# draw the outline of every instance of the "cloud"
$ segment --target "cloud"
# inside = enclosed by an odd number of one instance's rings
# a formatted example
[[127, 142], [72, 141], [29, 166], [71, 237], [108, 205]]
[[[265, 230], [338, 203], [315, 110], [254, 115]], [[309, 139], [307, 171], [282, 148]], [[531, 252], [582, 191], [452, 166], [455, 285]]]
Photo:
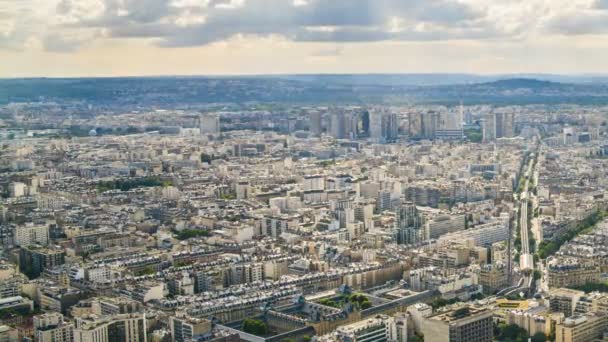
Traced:
[[[463, 24], [478, 19], [482, 14], [472, 7], [453, 0], [315, 0], [292, 2], [285, 0], [220, 0], [203, 2], [197, 6], [191, 4], [170, 3], [164, 0], [129, 0], [121, 3], [116, 0], [105, 0], [103, 13], [99, 17], [80, 20], [80, 25], [107, 28], [111, 37], [158, 38], [158, 45], [170, 47], [203, 45], [225, 40], [237, 35], [254, 35], [261, 36], [280, 35], [295, 41], [306, 41], [363, 42], [395, 39], [400, 40], [450, 39], [454, 37], [467, 37]], [[391, 32], [390, 22], [396, 18], [402, 19], [413, 24], [424, 23], [435, 28], [432, 32]], [[458, 35], [447, 32], [452, 28], [459, 30]], [[197, 18], [199, 20], [185, 20], [184, 17]], [[471, 31], [474, 37], [479, 35]]]
[[236, 36], [280, 37], [297, 42], [323, 42], [342, 43], [346, 42], [479, 40], [488, 39], [521, 39], [534, 34], [558, 34], [573, 35], [608, 33], [608, 0], [502, 0], [488, 4], [488, 0], [22, 0], [18, 1], [0, 0], [0, 10], [9, 14], [0, 16], [0, 48], [16, 50], [25, 46], [29, 41], [37, 40], [46, 50], [70, 52], [87, 43], [97, 39], [114, 38], [152, 39], [156, 45], [163, 47], [177, 47], [200, 46], [228, 40]]
[[547, 20], [545, 27], [546, 31], [550, 33], [555, 33], [565, 35], [608, 34], [608, 0], [598, 0], [592, 2], [589, 6], [581, 8], [573, 9], [567, 12], [561, 13]]

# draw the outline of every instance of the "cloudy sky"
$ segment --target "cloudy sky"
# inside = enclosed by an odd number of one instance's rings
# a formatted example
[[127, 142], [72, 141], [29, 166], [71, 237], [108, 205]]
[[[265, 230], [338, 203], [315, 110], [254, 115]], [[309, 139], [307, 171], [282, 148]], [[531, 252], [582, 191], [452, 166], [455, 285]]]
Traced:
[[43, 76], [83, 76], [294, 73], [439, 72], [490, 73], [608, 73], [608, 0], [0, 0], [0, 77]]

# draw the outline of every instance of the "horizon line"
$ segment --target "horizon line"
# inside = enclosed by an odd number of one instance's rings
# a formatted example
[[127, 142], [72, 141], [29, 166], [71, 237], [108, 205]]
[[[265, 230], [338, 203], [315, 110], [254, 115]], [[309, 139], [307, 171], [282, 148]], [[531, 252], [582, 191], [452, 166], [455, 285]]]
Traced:
[[455, 72], [366, 72], [340, 73], [331, 73], [327, 72], [309, 73], [262, 73], [206, 74], [160, 74], [138, 75], [127, 75], [105, 76], [100, 75], [80, 76], [38, 76], [4, 77], [0, 76], [0, 80], [24, 80], [47, 79], [101, 79], [124, 78], [219, 78], [242, 77], [252, 78], [259, 77], [303, 76], [443, 76], [495, 77], [537, 76], [568, 77], [608, 77], [608, 72], [586, 73], [545, 73], [541, 72], [521, 73], [477, 73]]

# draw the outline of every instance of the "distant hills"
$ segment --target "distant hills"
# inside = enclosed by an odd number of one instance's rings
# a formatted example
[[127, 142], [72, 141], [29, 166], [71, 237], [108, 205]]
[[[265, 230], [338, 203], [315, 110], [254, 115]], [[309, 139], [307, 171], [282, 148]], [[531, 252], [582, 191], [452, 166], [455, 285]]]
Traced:
[[62, 105], [76, 104], [84, 108], [109, 112], [155, 108], [195, 108], [212, 104], [274, 103], [295, 104], [353, 104], [364, 105], [377, 103], [382, 104], [438, 104], [453, 105], [462, 101], [467, 104], [486, 104], [501, 105], [524, 104], [608, 104], [608, 78], [605, 83], [598, 77], [592, 79], [581, 76], [565, 76], [545, 75], [542, 79], [520, 75], [516, 77], [484, 76], [460, 74], [407, 74], [371, 75], [283, 75], [261, 76], [192, 77], [139, 77], [117, 78], [63, 78], [0, 79], [0, 104], [15, 102], [55, 102]]
[[523, 80], [527, 79], [560, 83], [585, 84], [608, 84], [608, 75], [565, 75], [543, 74], [524, 74], [502, 75], [481, 75], [458, 73], [422, 73], [420, 74], [340, 74], [296, 75], [282, 75], [264, 76], [262, 77], [277, 78], [309, 82], [317, 82], [329, 84], [360, 85], [393, 86], [431, 86], [454, 85], [475, 84], [490, 83], [503, 80]]
[[555, 88], [562, 87], [566, 84], [556, 82], [525, 78], [513, 78], [511, 79], [507, 79], [499, 80], [492, 82], [483, 83], [477, 85], [480, 86], [491, 87], [499, 89], [519, 89], [523, 88], [530, 89]]

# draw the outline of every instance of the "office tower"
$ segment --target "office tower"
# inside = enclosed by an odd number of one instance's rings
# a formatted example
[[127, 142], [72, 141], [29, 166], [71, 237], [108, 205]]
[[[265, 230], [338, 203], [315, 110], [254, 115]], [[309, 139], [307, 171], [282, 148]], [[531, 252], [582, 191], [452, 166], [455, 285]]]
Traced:
[[389, 112], [376, 110], [372, 110], [369, 115], [370, 123], [370, 138], [375, 142], [379, 143], [383, 143], [395, 141], [398, 137], [398, 131], [399, 125], [397, 115]]
[[460, 108], [460, 110], [462, 114], [463, 118], [465, 124], [469, 125], [473, 123], [473, 116], [471, 111], [469, 110], [465, 110], [463, 105], [461, 101]]
[[436, 127], [435, 134], [435, 139], [446, 140], [458, 140], [463, 138], [462, 110], [461, 108], [459, 111], [446, 111], [439, 113], [437, 117], [438, 121]]
[[20, 267], [21, 272], [25, 274], [30, 278], [36, 278], [46, 269], [52, 268], [56, 266], [64, 264], [65, 260], [65, 253], [63, 249], [58, 250], [45, 248], [37, 246], [30, 246], [26, 247], [21, 247], [19, 259]]
[[311, 133], [315, 136], [320, 136], [322, 133], [322, 113], [318, 111], [313, 111], [315, 112], [311, 112], [309, 116], [310, 120], [310, 129]]
[[396, 210], [395, 233], [396, 240], [398, 244], [415, 244], [424, 241], [424, 230], [422, 218], [415, 204], [413, 203], [409, 202], [403, 204]]
[[412, 112], [408, 113], [408, 133], [409, 137], [414, 139], [418, 139], [422, 137], [422, 122], [423, 118], [422, 117], [422, 113], [418, 112]]
[[201, 135], [214, 134], [220, 134], [220, 115], [216, 113], [206, 113], [200, 115], [199, 120], [199, 125]]
[[422, 127], [423, 137], [427, 139], [434, 139], [438, 124], [439, 113], [435, 111], [431, 111], [423, 116]]
[[346, 134], [345, 119], [344, 114], [340, 112], [336, 113], [332, 113], [331, 118], [330, 131], [330, 135], [335, 138], [338, 139], [342, 139], [346, 138]]
[[482, 127], [483, 141], [486, 142], [493, 141], [499, 138], [509, 138], [514, 136], [514, 113], [506, 113], [498, 112], [496, 113], [489, 113], [484, 115], [482, 121]]
[[370, 136], [370, 115], [368, 110], [366, 110], [362, 113], [361, 117], [362, 129], [363, 134], [368, 137]]
[[348, 113], [345, 118], [345, 122], [346, 134], [349, 139], [357, 139], [360, 134], [359, 125], [359, 115], [356, 113]]
[[337, 139], [356, 139], [358, 135], [358, 115], [354, 113], [348, 113], [338, 112], [331, 115], [330, 135]]
[[380, 140], [382, 133], [382, 124], [381, 113], [377, 110], [370, 110], [369, 114], [370, 126], [370, 135], [369, 133], [370, 138], [377, 141]]
[[482, 123], [482, 140], [483, 142], [487, 142], [494, 141], [496, 138], [496, 118], [494, 114], [492, 113], [488, 113], [483, 116]]
[[391, 209], [392, 201], [392, 195], [391, 191], [383, 190], [378, 192], [376, 204], [378, 211], [380, 212]]
[[76, 327], [74, 330], [74, 342], [146, 342], [146, 325], [145, 314], [120, 314], [122, 315], [106, 316], [100, 317], [94, 316], [83, 318], [76, 319]]
[[397, 115], [394, 113], [385, 113], [382, 118], [382, 137], [385, 142], [391, 142], [395, 141], [398, 137], [398, 131], [399, 125]]
[[499, 112], [494, 114], [495, 116], [495, 134], [496, 138], [510, 137], [514, 137], [514, 113], [503, 113]]

